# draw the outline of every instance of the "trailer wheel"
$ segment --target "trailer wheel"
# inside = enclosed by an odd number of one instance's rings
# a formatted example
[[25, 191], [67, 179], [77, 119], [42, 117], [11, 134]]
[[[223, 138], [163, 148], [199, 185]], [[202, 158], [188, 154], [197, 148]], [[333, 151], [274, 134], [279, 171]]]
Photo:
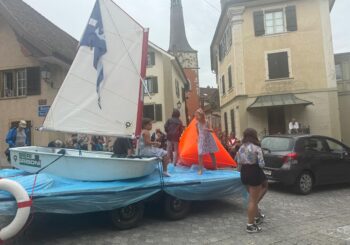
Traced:
[[132, 204], [128, 206], [110, 211], [109, 213], [109, 217], [112, 224], [115, 228], [123, 230], [133, 228], [139, 225], [139, 223], [143, 217], [144, 209], [144, 204], [141, 202], [133, 204]]
[[177, 220], [182, 219], [186, 217], [190, 210], [191, 202], [189, 201], [182, 200], [175, 197], [169, 195], [165, 195], [163, 206], [164, 213], [165, 217], [171, 220]]

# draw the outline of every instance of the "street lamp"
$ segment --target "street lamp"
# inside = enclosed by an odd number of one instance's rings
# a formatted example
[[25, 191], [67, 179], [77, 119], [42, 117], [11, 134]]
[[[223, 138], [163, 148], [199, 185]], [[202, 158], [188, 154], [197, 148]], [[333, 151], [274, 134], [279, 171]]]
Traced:
[[179, 109], [180, 111], [182, 104], [179, 100], [177, 103], [177, 109]]
[[53, 87], [53, 83], [51, 79], [51, 72], [48, 66], [47, 65], [43, 65], [45, 66], [41, 67], [41, 72], [40, 70], [41, 75], [41, 79], [45, 81], [47, 83], [51, 85], [51, 87]]

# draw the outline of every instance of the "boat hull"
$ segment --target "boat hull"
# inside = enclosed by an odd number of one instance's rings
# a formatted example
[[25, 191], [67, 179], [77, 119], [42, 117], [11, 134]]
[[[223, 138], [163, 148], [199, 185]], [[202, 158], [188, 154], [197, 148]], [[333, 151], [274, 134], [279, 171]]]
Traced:
[[64, 149], [65, 154], [61, 154], [62, 149], [56, 148], [29, 146], [30, 147], [10, 148], [11, 162], [12, 166], [30, 173], [36, 173], [43, 168], [42, 172], [43, 172], [67, 178], [86, 181], [108, 181], [129, 179], [142, 177], [151, 174], [157, 166], [159, 159], [154, 157], [130, 158], [118, 158], [112, 157], [112, 153], [108, 152], [102, 152], [82, 151], [71, 149]]

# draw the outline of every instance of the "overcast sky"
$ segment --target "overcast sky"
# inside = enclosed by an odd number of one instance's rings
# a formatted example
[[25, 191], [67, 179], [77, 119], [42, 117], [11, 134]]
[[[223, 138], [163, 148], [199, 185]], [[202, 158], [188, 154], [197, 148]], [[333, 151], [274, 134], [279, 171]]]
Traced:
[[[198, 50], [200, 71], [200, 86], [207, 86], [208, 85], [216, 87], [215, 76], [212, 74], [210, 66], [210, 46], [220, 14], [220, 0], [182, 0], [183, 5], [187, 36], [190, 44], [194, 49]], [[23, 0], [55, 24], [78, 40], [79, 40], [85, 27], [94, 4], [95, 0]], [[150, 27], [150, 40], [162, 48], [168, 50], [169, 40], [170, 10], [170, 0], [113, 0], [145, 27]], [[350, 17], [349, 13], [350, 9], [350, 0], [337, 0], [331, 14], [334, 48], [335, 53], [350, 52]]]

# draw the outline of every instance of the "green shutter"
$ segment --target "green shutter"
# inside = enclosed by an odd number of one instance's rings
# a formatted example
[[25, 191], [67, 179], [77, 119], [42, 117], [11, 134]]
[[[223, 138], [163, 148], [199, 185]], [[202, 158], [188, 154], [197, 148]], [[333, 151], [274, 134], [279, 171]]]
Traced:
[[162, 121], [162, 105], [160, 104], [156, 104], [155, 107], [155, 114], [156, 114], [155, 116], [155, 120], [158, 121]]
[[264, 17], [264, 12], [262, 11], [256, 11], [253, 13], [254, 19], [254, 24], [255, 36], [261, 36], [265, 34]]
[[35, 95], [40, 95], [41, 93], [41, 85], [40, 72], [40, 68], [38, 67], [30, 67], [32, 68], [27, 68], [27, 94], [28, 96]]
[[152, 77], [153, 89], [152, 93], [158, 93], [158, 81], [157, 77]]
[[297, 31], [297, 21], [296, 10], [296, 6], [287, 6], [285, 10], [286, 14], [287, 27], [287, 31]]
[[153, 52], [150, 53], [151, 57], [151, 65], [155, 65], [155, 53]]

